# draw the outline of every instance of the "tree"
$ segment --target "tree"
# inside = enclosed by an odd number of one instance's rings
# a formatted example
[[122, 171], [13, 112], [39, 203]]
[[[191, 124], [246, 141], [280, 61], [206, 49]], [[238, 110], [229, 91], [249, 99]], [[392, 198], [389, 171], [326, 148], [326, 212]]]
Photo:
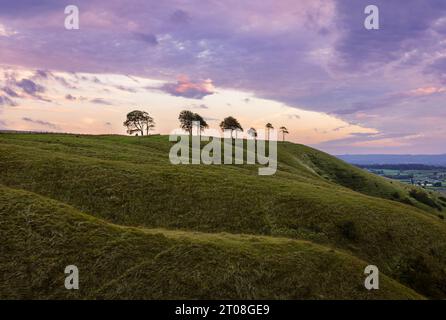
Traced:
[[147, 121], [146, 128], [146, 134], [149, 135], [151, 130], [154, 128], [155, 128], [155, 123], [153, 118], [149, 116], [148, 123]]
[[[238, 120], [234, 118], [231, 116], [227, 117], [220, 123], [220, 128], [223, 130], [230, 130], [231, 132], [231, 139], [233, 136], [233, 132], [234, 130], [237, 132], [237, 130], [243, 131], [243, 129]], [[236, 134], [236, 139], [237, 137], [237, 133]]]
[[254, 138], [255, 141], [257, 137], [257, 135], [258, 135], [256, 130], [255, 129], [251, 127], [247, 132], [248, 134], [249, 135]]
[[197, 134], [200, 135], [200, 131], [201, 132], [205, 129], [209, 128], [209, 125], [207, 123], [199, 114], [195, 113], [194, 114], [194, 120], [192, 121], [199, 122], [199, 128]]
[[180, 128], [184, 130], [190, 134], [192, 134], [192, 128], [194, 116], [194, 113], [188, 110], [185, 110], [181, 111], [178, 118], [180, 122]]
[[184, 110], [182, 111], [181, 111], [178, 118], [180, 122], [180, 127], [191, 135], [192, 135], [193, 123], [195, 122], [200, 122], [199, 129], [200, 132], [209, 127], [205, 120], [198, 114], [192, 112], [188, 110]]
[[286, 127], [282, 126], [283, 127], [279, 127], [281, 128], [279, 129], [282, 134], [283, 138], [283, 141], [285, 141], [285, 134], [289, 134], [289, 132]]
[[128, 134], [140, 133], [143, 137], [145, 130], [148, 136], [150, 131], [156, 126], [154, 120], [146, 111], [135, 110], [127, 114], [127, 119], [123, 124], [127, 129]]
[[267, 123], [265, 127], [266, 127], [267, 131], [267, 140], [269, 140], [270, 130], [270, 129], [274, 129], [274, 128], [271, 123]]

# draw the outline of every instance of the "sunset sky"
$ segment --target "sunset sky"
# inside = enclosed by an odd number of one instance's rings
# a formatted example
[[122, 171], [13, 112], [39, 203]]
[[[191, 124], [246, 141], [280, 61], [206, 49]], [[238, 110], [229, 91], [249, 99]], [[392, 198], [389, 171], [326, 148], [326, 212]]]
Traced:
[[[442, 0], [344, 0], [182, 1], [17, 0], [11, 1], [0, 0], [0, 129], [49, 131], [83, 133], [126, 133], [122, 123], [127, 112], [137, 109], [148, 111], [156, 120], [156, 133], [167, 134], [178, 127], [178, 113], [185, 108], [200, 113], [214, 129], [225, 116], [236, 116], [244, 128], [262, 128], [269, 121], [276, 127], [286, 126], [290, 132], [289, 140], [310, 145], [331, 153], [446, 153], [446, 1]], [[380, 30], [364, 29], [364, 8], [371, 3], [380, 8]], [[64, 8], [68, 5], [78, 5], [80, 12], [80, 30], [66, 30]]]

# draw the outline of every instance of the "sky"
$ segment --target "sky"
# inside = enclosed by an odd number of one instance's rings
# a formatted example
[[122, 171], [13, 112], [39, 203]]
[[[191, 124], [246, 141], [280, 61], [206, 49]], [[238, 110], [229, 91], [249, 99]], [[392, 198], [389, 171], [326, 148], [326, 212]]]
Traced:
[[[200, 113], [214, 130], [225, 116], [236, 116], [246, 131], [249, 127], [262, 128], [269, 121], [276, 127], [287, 126], [289, 133], [288, 140], [309, 145], [333, 154], [391, 153], [396, 154], [431, 154], [446, 153], [446, 110], [444, 106], [446, 91], [446, 0], [311, 0], [216, 1], [88, 0], [0, 0], [0, 129], [48, 131], [99, 134], [125, 134], [123, 123], [126, 113], [138, 109], [149, 112], [156, 122], [155, 133], [168, 134], [178, 127], [178, 114], [183, 108]], [[65, 17], [64, 8], [75, 4], [79, 9], [80, 30], [67, 30], [64, 25]], [[364, 8], [371, 3], [379, 8], [379, 30], [366, 30]]]

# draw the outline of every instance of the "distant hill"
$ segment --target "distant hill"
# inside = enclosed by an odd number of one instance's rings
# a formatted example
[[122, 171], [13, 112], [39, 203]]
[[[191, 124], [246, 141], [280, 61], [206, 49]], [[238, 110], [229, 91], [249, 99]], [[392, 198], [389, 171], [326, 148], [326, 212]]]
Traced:
[[[255, 165], [171, 165], [168, 155], [171, 145], [167, 136], [137, 137], [0, 133], [0, 272], [4, 280], [0, 282], [0, 298], [36, 298], [193, 299], [400, 299], [446, 298], [446, 224], [444, 220], [446, 199], [437, 194], [376, 176], [320, 151], [301, 145], [286, 142], [278, 144], [278, 172], [272, 176], [259, 176]], [[63, 289], [63, 268], [69, 264], [79, 264], [82, 290], [70, 291]], [[364, 266], [376, 264], [380, 271], [380, 290], [369, 291], [364, 289]]]
[[354, 164], [357, 166], [361, 168], [368, 169], [379, 169], [400, 170], [446, 170], [446, 167], [429, 165], [421, 164], [366, 164], [362, 165], [358, 164]]
[[354, 164], [362, 165], [377, 164], [420, 164], [436, 166], [446, 166], [446, 154], [432, 155], [401, 155], [379, 154], [350, 155], [338, 155], [335, 156], [349, 163]]

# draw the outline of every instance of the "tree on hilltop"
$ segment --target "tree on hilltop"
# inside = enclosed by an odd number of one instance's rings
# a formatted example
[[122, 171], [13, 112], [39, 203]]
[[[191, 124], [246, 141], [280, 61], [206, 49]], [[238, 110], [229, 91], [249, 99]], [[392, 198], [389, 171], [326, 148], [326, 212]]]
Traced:
[[255, 129], [251, 127], [247, 132], [248, 134], [249, 135], [255, 139], [253, 140], [256, 140], [258, 135], [256, 129]]
[[154, 120], [146, 111], [135, 110], [127, 114], [126, 121], [123, 122], [123, 124], [127, 129], [127, 133], [129, 134], [140, 133], [142, 137], [145, 131], [148, 136], [151, 130], [156, 126]]
[[233, 131], [236, 131], [236, 139], [237, 137], [237, 132], [238, 130], [243, 131], [243, 129], [238, 120], [231, 116], [227, 117], [220, 123], [220, 128], [223, 130], [230, 130], [231, 134], [231, 139], [233, 136]]
[[286, 127], [282, 126], [282, 128], [281, 126], [279, 130], [282, 134], [283, 140], [281, 141], [285, 141], [285, 135], [288, 134], [289, 134], [289, 132]]
[[205, 120], [199, 114], [191, 112], [192, 111], [186, 110], [182, 110], [184, 111], [181, 111], [178, 118], [180, 122], [180, 127], [191, 135], [192, 133], [193, 126], [194, 122], [199, 122], [199, 130], [198, 134], [202, 131], [207, 128], [209, 128], [209, 126]]
[[270, 134], [270, 130], [275, 128], [273, 126], [271, 123], [267, 123], [265, 127], [266, 127], [267, 131], [267, 140], [269, 140]]

